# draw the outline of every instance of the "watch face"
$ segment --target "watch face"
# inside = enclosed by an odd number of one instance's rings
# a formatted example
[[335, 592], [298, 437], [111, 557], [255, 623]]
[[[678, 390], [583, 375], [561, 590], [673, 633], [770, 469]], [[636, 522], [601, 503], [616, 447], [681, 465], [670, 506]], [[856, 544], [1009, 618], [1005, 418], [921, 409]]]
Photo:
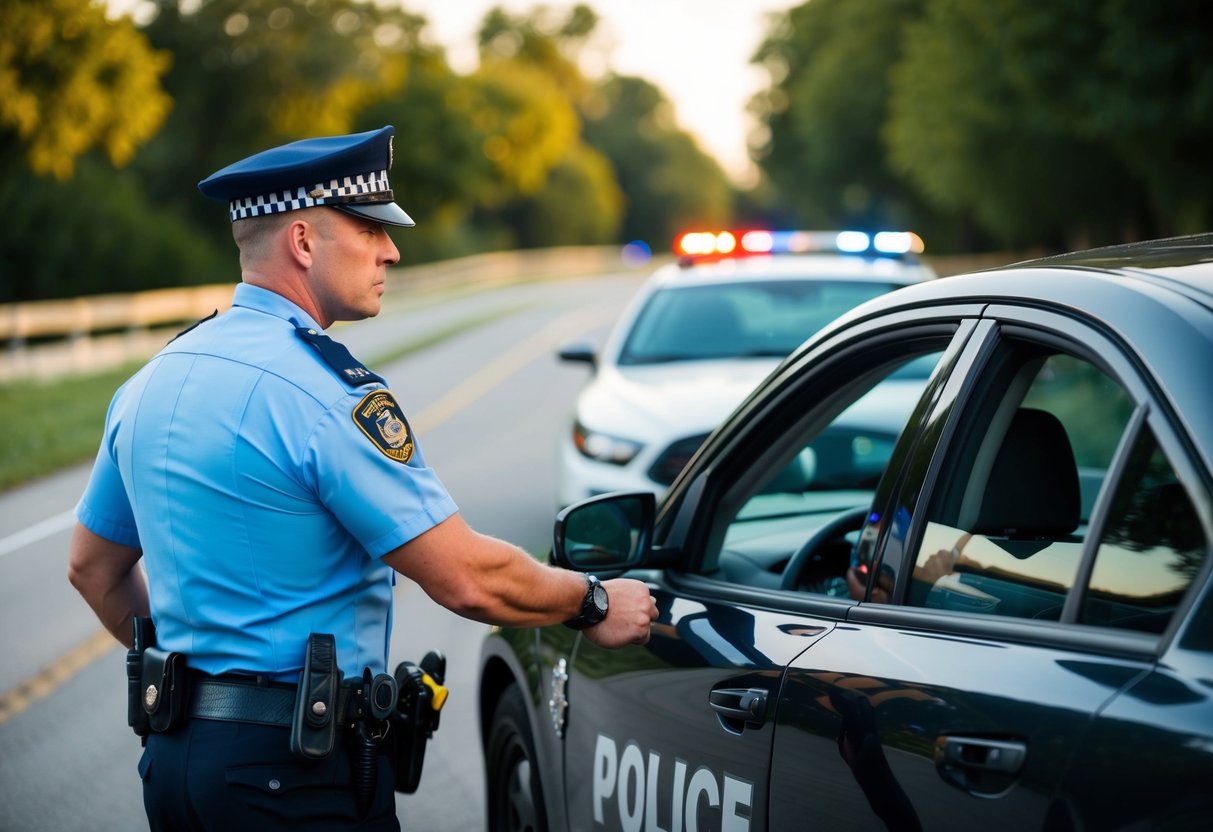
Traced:
[[608, 597], [605, 588], [600, 584], [595, 584], [593, 592], [593, 601], [594, 605], [601, 613], [605, 614], [608, 608]]

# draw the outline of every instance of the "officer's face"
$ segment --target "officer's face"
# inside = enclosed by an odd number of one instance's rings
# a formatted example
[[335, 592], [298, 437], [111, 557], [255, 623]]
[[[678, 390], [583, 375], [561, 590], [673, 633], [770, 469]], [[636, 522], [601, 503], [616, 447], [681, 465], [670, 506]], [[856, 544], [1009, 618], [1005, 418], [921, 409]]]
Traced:
[[319, 313], [325, 319], [318, 321], [325, 327], [335, 321], [359, 320], [377, 315], [380, 310], [386, 275], [386, 267], [399, 261], [399, 252], [381, 224], [334, 210], [326, 210], [315, 217], [313, 222], [319, 238], [314, 250], [311, 274], [312, 290]]

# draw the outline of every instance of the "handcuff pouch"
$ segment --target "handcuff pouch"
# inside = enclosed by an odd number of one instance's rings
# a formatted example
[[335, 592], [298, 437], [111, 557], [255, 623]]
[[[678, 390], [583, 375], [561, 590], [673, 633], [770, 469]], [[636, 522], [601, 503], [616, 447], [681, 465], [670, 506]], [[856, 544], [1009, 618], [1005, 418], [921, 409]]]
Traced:
[[188, 700], [186, 665], [186, 656], [182, 653], [166, 651], [149, 645], [143, 650], [141, 666], [141, 684], [142, 707], [147, 719], [147, 724], [151, 731], [158, 733], [168, 732], [178, 727], [185, 721]]

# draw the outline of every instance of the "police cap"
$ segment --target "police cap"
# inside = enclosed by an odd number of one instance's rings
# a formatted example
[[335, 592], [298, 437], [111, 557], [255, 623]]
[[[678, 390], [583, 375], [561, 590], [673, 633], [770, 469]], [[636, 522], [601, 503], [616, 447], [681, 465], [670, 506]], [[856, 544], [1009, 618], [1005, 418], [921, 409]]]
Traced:
[[386, 126], [377, 130], [348, 135], [305, 139], [260, 152], [217, 171], [197, 184], [207, 198], [228, 202], [232, 221], [317, 206], [326, 206], [388, 225], [410, 227], [416, 224], [394, 201], [387, 174], [392, 162], [392, 141], [394, 127]]

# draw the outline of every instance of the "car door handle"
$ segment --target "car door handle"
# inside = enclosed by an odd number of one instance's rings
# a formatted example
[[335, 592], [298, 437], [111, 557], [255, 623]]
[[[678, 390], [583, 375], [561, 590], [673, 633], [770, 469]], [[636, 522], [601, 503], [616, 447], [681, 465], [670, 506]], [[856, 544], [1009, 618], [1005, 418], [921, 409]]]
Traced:
[[730, 733], [738, 735], [747, 727], [759, 728], [763, 725], [768, 699], [768, 691], [757, 688], [723, 688], [709, 691], [709, 704], [715, 711], [722, 727]]
[[992, 796], [1008, 789], [1024, 766], [1027, 750], [1026, 743], [1016, 740], [955, 736], [941, 736], [936, 739], [934, 758], [937, 770], [946, 781], [970, 793]]

